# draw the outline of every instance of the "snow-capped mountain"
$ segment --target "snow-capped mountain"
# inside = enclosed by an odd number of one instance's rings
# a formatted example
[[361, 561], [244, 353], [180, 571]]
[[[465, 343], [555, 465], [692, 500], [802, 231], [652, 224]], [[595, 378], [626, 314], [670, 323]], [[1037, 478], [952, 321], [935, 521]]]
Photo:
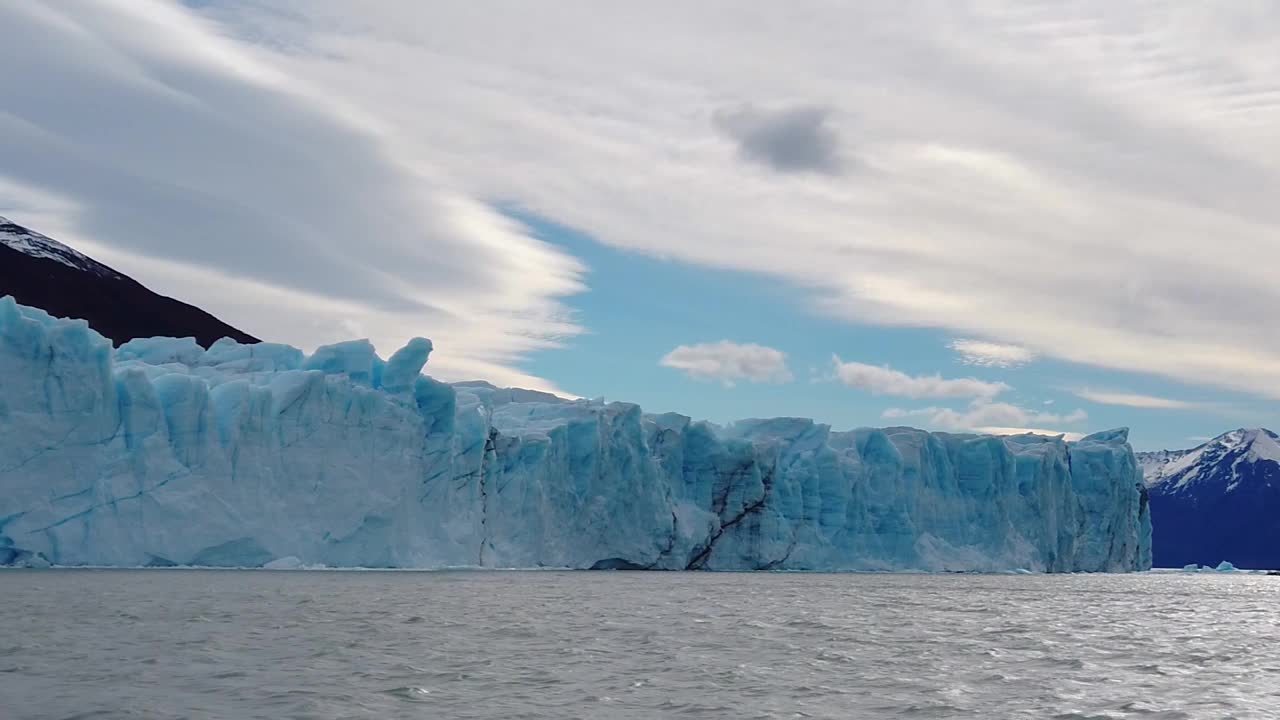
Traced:
[[47, 259], [77, 270], [104, 277], [123, 277], [110, 268], [55, 240], [17, 224], [0, 216], [0, 244], [33, 258]]
[[1156, 567], [1179, 567], [1193, 563], [1212, 566], [1225, 559], [1242, 568], [1269, 569], [1280, 567], [1280, 436], [1270, 430], [1260, 428], [1233, 430], [1191, 450], [1136, 453], [1150, 494], [1154, 529], [1153, 548]]
[[1150, 452], [1137, 452], [1136, 455], [1140, 468], [1143, 472], [1144, 484], [1149, 487], [1159, 484], [1166, 476], [1167, 469], [1173, 462], [1190, 454], [1193, 450], [1161, 450]]
[[194, 337], [201, 346], [207, 347], [220, 338], [229, 337], [243, 343], [258, 342], [255, 338], [200, 309], [154, 292], [127, 276], [51, 238], [0, 216], [0, 296], [12, 294], [19, 303], [42, 308], [54, 316], [86, 319], [92, 328], [118, 345], [136, 338], [157, 336]]

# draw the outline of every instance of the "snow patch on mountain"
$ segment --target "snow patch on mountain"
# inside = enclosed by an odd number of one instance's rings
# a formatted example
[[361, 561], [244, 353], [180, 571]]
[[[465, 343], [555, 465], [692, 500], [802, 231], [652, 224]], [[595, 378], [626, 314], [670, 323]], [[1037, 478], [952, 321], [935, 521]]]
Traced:
[[1161, 450], [1150, 452], [1140, 452], [1136, 453], [1139, 466], [1143, 474], [1143, 482], [1148, 488], [1162, 482], [1171, 463], [1187, 455], [1191, 450]]
[[1137, 454], [1139, 463], [1143, 467], [1154, 521], [1153, 548], [1154, 560], [1158, 567], [1181, 567], [1191, 564], [1212, 567], [1226, 560], [1240, 567], [1258, 569], [1280, 568], [1280, 521], [1274, 509], [1280, 504], [1280, 440], [1275, 433], [1262, 428], [1231, 430], [1192, 450]]
[[31, 230], [0, 216], [0, 244], [32, 257], [50, 259], [73, 268], [105, 277], [119, 277], [118, 273], [62, 243], [37, 232]]
[[1280, 464], [1280, 437], [1271, 431], [1263, 428], [1246, 429], [1240, 428], [1223, 434], [1193, 449], [1135, 453], [1143, 474], [1147, 488], [1159, 488], [1165, 493], [1182, 491], [1201, 483], [1210, 483], [1224, 488], [1229, 492], [1239, 487], [1240, 481], [1236, 472], [1241, 464], [1268, 461]]
[[1267, 430], [1256, 430], [1250, 445], [1247, 460], [1253, 462], [1260, 460], [1267, 460], [1280, 463], [1280, 442], [1275, 434]]

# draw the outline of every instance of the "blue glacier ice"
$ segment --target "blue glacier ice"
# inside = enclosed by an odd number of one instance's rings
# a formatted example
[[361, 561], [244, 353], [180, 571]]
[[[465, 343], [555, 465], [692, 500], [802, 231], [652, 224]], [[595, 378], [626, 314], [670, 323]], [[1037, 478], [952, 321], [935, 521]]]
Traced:
[[748, 420], [721, 427], [675, 414], [646, 415], [634, 404], [562, 399], [545, 393], [472, 383], [444, 384], [421, 374], [433, 346], [418, 338], [384, 361], [367, 341], [339, 343], [306, 355], [291, 346], [220, 341], [205, 351], [191, 339], [150, 338], [115, 348], [80, 320], [63, 320], [0, 298], [0, 564], [435, 567], [463, 566], [688, 569], [1133, 571], [1151, 567], [1150, 520], [1136, 462], [1123, 430], [1093, 435], [1075, 443], [1041, 436], [992, 437], [892, 428], [834, 432], [827, 426], [799, 418]]

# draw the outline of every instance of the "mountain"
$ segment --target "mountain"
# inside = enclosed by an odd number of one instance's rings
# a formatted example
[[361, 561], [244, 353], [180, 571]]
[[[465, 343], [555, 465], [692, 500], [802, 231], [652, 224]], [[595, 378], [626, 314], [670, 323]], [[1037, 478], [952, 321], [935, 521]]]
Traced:
[[1181, 567], [1192, 563], [1215, 566], [1224, 559], [1243, 569], [1280, 569], [1280, 436], [1270, 430], [1258, 428], [1233, 430], [1191, 450], [1136, 453], [1149, 494], [1152, 511], [1154, 564], [1158, 567]]
[[93, 329], [118, 345], [133, 339], [157, 336], [176, 337], [194, 337], [202, 347], [208, 347], [219, 338], [229, 337], [243, 343], [257, 342], [256, 338], [223, 322], [201, 309], [156, 293], [121, 273], [59, 242], [0, 216], [0, 296], [11, 295], [20, 303], [41, 308], [55, 316], [86, 319]]
[[1135, 453], [1137, 459], [1144, 478], [1144, 484], [1149, 487], [1159, 484], [1166, 475], [1167, 469], [1177, 460], [1189, 454], [1193, 450], [1161, 450], [1150, 452], [1139, 452]]
[[312, 354], [272, 342], [246, 346], [225, 338], [204, 351], [190, 339], [138, 339], [117, 348], [82, 324], [0, 299], [0, 564], [164, 565], [445, 567], [450, 566], [692, 569], [1129, 571], [1150, 568], [1150, 516], [1126, 430], [1099, 433], [1069, 444], [1059, 437], [958, 435], [897, 428], [838, 431], [804, 418], [747, 419], [724, 428], [676, 414], [648, 415], [632, 404], [577, 400], [477, 383], [449, 385], [421, 375], [433, 346], [419, 337], [384, 361], [364, 339], [322, 347]]

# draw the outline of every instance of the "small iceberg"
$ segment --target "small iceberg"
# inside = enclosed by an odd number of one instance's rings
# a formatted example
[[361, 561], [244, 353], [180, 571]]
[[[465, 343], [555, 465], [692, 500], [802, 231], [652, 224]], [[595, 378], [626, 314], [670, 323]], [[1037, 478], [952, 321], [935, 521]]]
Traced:
[[1225, 560], [1215, 567], [1207, 566], [1202, 566], [1194, 563], [1186, 565], [1182, 568], [1182, 572], [1191, 573], [1225, 573], [1248, 572], [1237, 569], [1231, 562]]

